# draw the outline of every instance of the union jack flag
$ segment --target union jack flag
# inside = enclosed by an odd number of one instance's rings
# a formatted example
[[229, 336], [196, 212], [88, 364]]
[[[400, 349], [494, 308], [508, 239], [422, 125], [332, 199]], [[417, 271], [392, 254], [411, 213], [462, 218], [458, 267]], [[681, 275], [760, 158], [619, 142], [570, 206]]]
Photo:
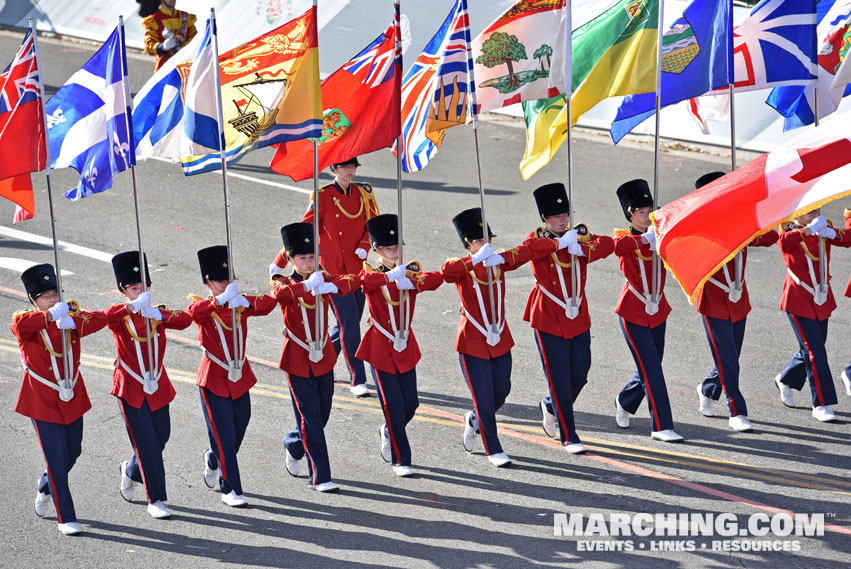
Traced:
[[[400, 36], [400, 20], [399, 3], [398, 0], [395, 4], [395, 20], [382, 36], [377, 37], [374, 41], [342, 67], [349, 72], [370, 88], [374, 88], [381, 84], [394, 78], [397, 65], [400, 70], [402, 54]], [[394, 43], [389, 43], [390, 38], [394, 38]]]
[[403, 153], [402, 164], [404, 172], [414, 172], [423, 169], [442, 143], [446, 128], [467, 122], [471, 116], [471, 99], [474, 95], [474, 85], [468, 79], [473, 66], [469, 25], [466, 0], [456, 0], [455, 5], [441, 27], [422, 52], [404, 78], [402, 88], [402, 149]]
[[16, 56], [0, 77], [2, 84], [2, 91], [0, 91], [0, 115], [12, 110], [17, 106], [38, 99], [39, 93], [38, 80], [39, 74], [34, 43], [32, 33], [28, 30], [23, 42]]

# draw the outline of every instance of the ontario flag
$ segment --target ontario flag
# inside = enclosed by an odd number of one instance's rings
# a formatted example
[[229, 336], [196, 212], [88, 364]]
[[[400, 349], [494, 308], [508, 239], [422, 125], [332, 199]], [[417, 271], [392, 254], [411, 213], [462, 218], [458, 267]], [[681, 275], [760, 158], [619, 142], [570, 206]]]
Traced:
[[[399, 18], [399, 3], [395, 2], [395, 16], [388, 29], [349, 61], [322, 82], [321, 93], [324, 108], [322, 132], [318, 142], [318, 165], [320, 171], [333, 164], [345, 161], [353, 157], [391, 146], [402, 130], [400, 120], [402, 63]], [[314, 166], [312, 141], [304, 139], [279, 144], [270, 164], [270, 169], [297, 182], [313, 176]]]
[[705, 186], [664, 206], [652, 215], [658, 239], [658, 251], [693, 303], [708, 278], [731, 259], [753, 239], [782, 223], [831, 201], [851, 194], [851, 112], [836, 115], [816, 129], [811, 129], [778, 149], [762, 156]]
[[13, 201], [17, 206], [14, 222], [32, 218], [34, 214], [34, 202], [31, 182], [29, 174], [44, 169], [46, 161], [46, 151], [42, 105], [40, 97], [38, 64], [35, 39], [29, 29], [14, 59], [0, 77], [0, 160], [0, 196]]

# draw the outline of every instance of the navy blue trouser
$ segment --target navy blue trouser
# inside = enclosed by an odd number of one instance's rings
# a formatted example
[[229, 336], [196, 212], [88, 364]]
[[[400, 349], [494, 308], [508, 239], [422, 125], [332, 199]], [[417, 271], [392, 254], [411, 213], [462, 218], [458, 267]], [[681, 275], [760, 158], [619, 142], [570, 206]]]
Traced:
[[309, 377], [296, 376], [285, 372], [291, 395], [296, 427], [285, 436], [284, 446], [297, 461], [307, 455], [308, 473], [308, 483], [315, 485], [331, 481], [330, 466], [324, 430], [330, 416], [334, 387], [333, 371], [314, 378], [312, 371]]
[[748, 415], [747, 407], [739, 386], [740, 367], [739, 360], [745, 332], [746, 318], [734, 323], [727, 319], [721, 319], [713, 318], [703, 315], [703, 322], [707, 337], [715, 364], [709, 375], [702, 381], [701, 390], [704, 395], [715, 401], [719, 400], [722, 393], [725, 393], [731, 417]]
[[222, 494], [229, 494], [234, 491], [241, 496], [243, 492], [237, 456], [251, 417], [251, 407], [250, 394], [247, 392], [236, 400], [215, 395], [210, 390], [199, 386], [203, 412], [214, 461], [207, 465], [214, 470], [218, 467], [222, 470], [219, 484]]
[[587, 376], [591, 365], [590, 330], [570, 339], [535, 330], [535, 337], [549, 389], [550, 396], [545, 398], [546, 407], [555, 415], [559, 425], [560, 439], [563, 445], [581, 443], [575, 428], [573, 404], [587, 381]]
[[808, 380], [812, 394], [812, 407], [834, 405], [838, 402], [831, 372], [829, 368], [825, 346], [828, 333], [828, 320], [816, 320], [793, 315], [786, 312], [801, 349], [794, 355], [781, 373], [780, 382], [799, 392]]
[[346, 295], [330, 294], [331, 305], [337, 321], [329, 332], [329, 338], [337, 354], [343, 353], [347, 368], [349, 372], [352, 386], [366, 383], [366, 378], [364, 362], [354, 356], [361, 342], [361, 332], [360, 325], [365, 305], [365, 296], [362, 291], [358, 290]]
[[36, 420], [32, 420], [46, 463], [46, 468], [38, 483], [38, 492], [52, 495], [57, 515], [58, 523], [69, 523], [78, 521], [68, 483], [68, 475], [81, 453], [81, 447], [83, 431], [83, 418], [81, 417], [69, 425]]
[[497, 358], [483, 359], [460, 353], [459, 357], [463, 373], [469, 387], [473, 401], [474, 407], [472, 418], [474, 428], [478, 424], [478, 431], [481, 435], [486, 455], [490, 455], [503, 452], [497, 434], [496, 413], [503, 405], [511, 389], [511, 383], [510, 379], [512, 364], [511, 351]]
[[143, 483], [149, 503], [167, 500], [165, 472], [162, 452], [170, 436], [171, 425], [168, 405], [152, 412], [146, 399], [137, 410], [119, 397], [118, 404], [124, 418], [127, 431], [134, 450], [126, 469], [126, 474], [134, 481]]
[[654, 432], [673, 428], [672, 414], [662, 368], [665, 338], [666, 322], [654, 328], [633, 324], [620, 317], [621, 329], [638, 368], [618, 396], [619, 403], [629, 414], [635, 414], [643, 399], [647, 396]]
[[403, 373], [390, 373], [372, 368], [372, 371], [385, 419], [385, 431], [391, 442], [392, 465], [411, 466], [411, 450], [406, 431], [406, 425], [412, 420], [419, 405], [417, 389], [416, 368]]

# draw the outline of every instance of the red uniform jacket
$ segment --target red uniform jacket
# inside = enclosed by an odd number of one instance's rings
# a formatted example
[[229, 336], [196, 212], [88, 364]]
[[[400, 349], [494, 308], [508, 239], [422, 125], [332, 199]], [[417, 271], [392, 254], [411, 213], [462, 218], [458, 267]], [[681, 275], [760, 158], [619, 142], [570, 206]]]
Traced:
[[125, 370], [118, 362], [122, 361], [134, 374], [141, 375], [136, 348], [136, 341], [131, 334], [130, 322], [135, 329], [135, 334], [138, 339], [144, 368], [148, 369], [148, 358], [145, 320], [140, 314], [132, 312], [127, 303], [114, 305], [105, 310], [109, 326], [115, 342], [117, 357], [113, 379], [111, 394], [124, 400], [133, 407], [139, 409], [146, 399], [151, 411], [156, 411], [174, 400], [175, 391], [162, 364], [167, 341], [163, 329], [186, 329], [193, 321], [187, 312], [161, 309], [163, 321], [151, 320], [152, 335], [156, 336], [157, 348], [155, 355], [153, 372], [162, 368], [156, 392], [149, 394], [144, 392], [142, 383]]
[[[356, 354], [357, 358], [367, 362], [378, 370], [390, 373], [404, 373], [414, 368], [422, 356], [409, 321], [407, 347], [401, 353], [393, 348], [393, 342], [372, 324], [363, 335]], [[364, 269], [359, 275], [367, 302], [371, 321], [378, 324], [389, 333], [393, 333], [390, 317], [391, 304], [397, 329], [401, 329], [401, 321], [400, 292], [395, 283], [390, 284], [385, 273], [391, 269], [381, 264], [376, 269], [364, 262]], [[413, 262], [407, 265], [408, 269], [407, 274], [415, 288], [405, 292], [406, 303], [410, 306], [405, 311], [413, 320], [416, 298], [419, 292], [435, 290], [444, 282], [439, 271], [422, 272], [419, 263]]]
[[[198, 327], [198, 337], [203, 348], [220, 361], [227, 364], [227, 360], [216, 323], [221, 327], [230, 357], [234, 359], [233, 348], [233, 338], [232, 311], [228, 306], [217, 306], [215, 298], [202, 299], [198, 298], [186, 310]], [[199, 365], [196, 384], [209, 390], [219, 397], [236, 400], [245, 394], [257, 382], [248, 360], [243, 361], [241, 378], [236, 382], [228, 380], [228, 371], [204, 355]], [[241, 351], [244, 356], [248, 333], [247, 324], [247, 317], [268, 315], [277, 305], [276, 301], [272, 296], [262, 295], [246, 296], [251, 305], [247, 308], [237, 308], [237, 322], [242, 331]]]
[[[323, 350], [323, 358], [318, 362], [309, 361], [308, 352], [288, 335], [293, 334], [301, 342], [307, 344], [302, 307], [307, 315], [307, 325], [312, 337], [315, 332], [316, 304], [316, 297], [304, 289], [302, 282], [305, 278], [295, 271], [290, 277], [284, 276], [277, 280], [271, 293], [280, 305], [284, 321], [285, 333], [279, 368], [290, 374], [302, 377], [309, 377], [311, 371], [315, 377], [332, 371], [338, 357], [331, 342], [327, 341]], [[325, 280], [336, 285], [341, 296], [357, 290], [360, 286], [360, 278], [351, 274], [331, 276], [326, 273]], [[329, 300], [323, 297], [322, 306], [324, 322], [323, 336], [327, 338]]]
[[[67, 402], [61, 401], [57, 390], [43, 384], [34, 378], [29, 371], [24, 371], [22, 383], [15, 409], [18, 413], [36, 420], [67, 425], [75, 421], [92, 408], [82, 376], [77, 376], [80, 362], [80, 338], [96, 332], [107, 324], [105, 313], [97, 311], [82, 311], [72, 315], [77, 329], [69, 331], [73, 356], [72, 377], [78, 377], [73, 398]], [[23, 364], [31, 371], [54, 384], [55, 378], [50, 349], [57, 353], [62, 353], [62, 332], [50, 318], [48, 312], [31, 310], [15, 313], [10, 329], [17, 338]], [[64, 376], [64, 365], [61, 357], [55, 357], [60, 376]], [[46, 329], [50, 344], [49, 348], [43, 340], [42, 331]]]
[[[846, 232], [851, 230], [851, 209], [846, 209], [844, 213], [845, 213], [845, 228]], [[844, 296], [851, 297], [851, 279], [850, 277], [844, 292]]]
[[[465, 309], [482, 327], [484, 323], [473, 283], [478, 284], [486, 314], [490, 320], [490, 300], [486, 268], [480, 263], [473, 267], [471, 257], [447, 259], [440, 271], [445, 281], [456, 285], [462, 305], [455, 346], [457, 352], [483, 359], [497, 358], [510, 351], [514, 343], [506, 322], [499, 341], [495, 346], [488, 345], [486, 338], [466, 316]], [[502, 321], [505, 322], [505, 281], [504, 272], [517, 269], [531, 259], [531, 251], [523, 245], [507, 251], [499, 251], [506, 262], [499, 266], [490, 268], [493, 279], [493, 285], [495, 293], [499, 281], [502, 293], [494, 299], [497, 313], [502, 315]]]
[[532, 328], [561, 338], [572, 338], [589, 330], [591, 324], [585, 292], [585, 287], [587, 276], [587, 264], [609, 256], [614, 250], [614, 240], [607, 236], [593, 235], [586, 241], [580, 244], [586, 257], [576, 257], [579, 263], [581, 276], [578, 289], [581, 300], [578, 317], [571, 319], [565, 315], [565, 309], [557, 304], [543, 292], [540, 287], [545, 287], [549, 293], [565, 303], [565, 296], [562, 292], [558, 272], [562, 273], [567, 295], [571, 295], [572, 283], [571, 256], [567, 249], [558, 250], [557, 235], [544, 228], [539, 228], [528, 236], [523, 245], [530, 249], [532, 257], [531, 265], [537, 284], [530, 292], [523, 315], [523, 320], [529, 322]]
[[171, 57], [171, 53], [158, 54], [156, 50], [157, 45], [162, 43], [165, 39], [164, 30], [170, 30], [172, 36], [177, 43], [178, 47], [182, 47], [191, 41], [195, 36], [197, 32], [195, 25], [196, 21], [196, 16], [192, 14], [178, 10], [160, 6], [158, 11], [142, 20], [141, 25], [144, 31], [144, 45], [146, 53], [156, 56], [155, 72]]
[[[357, 274], [362, 270], [362, 261], [355, 252], [359, 248], [369, 251], [370, 242], [365, 222], [379, 213], [371, 185], [364, 183], [352, 183], [348, 190], [344, 190], [336, 182], [319, 189], [319, 198], [316, 204], [312, 194], [309, 208], [302, 218], [303, 222], [314, 223], [315, 206], [319, 208], [319, 250], [322, 267], [332, 275]], [[278, 267], [285, 267], [287, 263], [283, 248], [279, 253], [274, 262]]]
[[[746, 318], [751, 309], [747, 285], [744, 279], [748, 251], [747, 247], [741, 251], [742, 263], [742, 296], [737, 302], [731, 302], [728, 293], [714, 283], [708, 281], [704, 286], [701, 295], [697, 298], [696, 309], [699, 313], [712, 318], [729, 320], [734, 323]], [[776, 243], [780, 237], [776, 231], [772, 230], [767, 233], [756, 238], [748, 244], [748, 247], [767, 247]], [[725, 285], [729, 284], [722, 268], [710, 277]], [[735, 258], [727, 262], [726, 266], [731, 282], [735, 280]]]
[[615, 230], [615, 253], [619, 258], [620, 269], [626, 280], [614, 312], [632, 324], [654, 328], [665, 322], [671, 309], [664, 294], [664, 289], [666, 278], [666, 271], [663, 266], [661, 271], [660, 296], [658, 312], [651, 316], [645, 312], [645, 303], [630, 290], [629, 284], [640, 293], [644, 294], [644, 286], [642, 282], [639, 263], [643, 264], [646, 276], [648, 293], [652, 290], [652, 260], [653, 254], [649, 244], [644, 243], [638, 230], [632, 228], [630, 232], [622, 230]]
[[827, 320], [837, 305], [830, 285], [829, 266], [832, 246], [851, 247], [851, 234], [843, 229], [836, 229], [837, 235], [835, 239], [825, 239], [825, 249], [828, 267], [828, 290], [826, 302], [820, 306], [815, 303], [814, 296], [792, 278], [789, 271], [795, 274], [800, 282], [812, 288], [812, 281], [807, 260], [810, 259], [816, 279], [820, 279], [819, 238], [815, 235], [806, 235], [803, 228], [789, 227], [780, 234], [780, 245], [784, 262], [787, 268], [787, 274], [784, 282], [780, 308], [793, 315], [810, 319]]

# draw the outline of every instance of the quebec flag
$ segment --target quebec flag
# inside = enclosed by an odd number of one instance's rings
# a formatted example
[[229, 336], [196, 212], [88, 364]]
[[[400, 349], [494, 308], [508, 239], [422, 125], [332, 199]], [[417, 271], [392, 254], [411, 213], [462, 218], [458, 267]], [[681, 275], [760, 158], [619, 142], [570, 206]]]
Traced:
[[116, 28], [103, 45], [45, 104], [48, 127], [48, 137], [53, 168], [73, 168], [81, 174], [77, 187], [65, 193], [69, 199], [76, 200], [111, 188], [113, 176], [135, 164], [134, 144], [128, 127], [129, 107], [129, 86], [127, 82], [123, 28]]

